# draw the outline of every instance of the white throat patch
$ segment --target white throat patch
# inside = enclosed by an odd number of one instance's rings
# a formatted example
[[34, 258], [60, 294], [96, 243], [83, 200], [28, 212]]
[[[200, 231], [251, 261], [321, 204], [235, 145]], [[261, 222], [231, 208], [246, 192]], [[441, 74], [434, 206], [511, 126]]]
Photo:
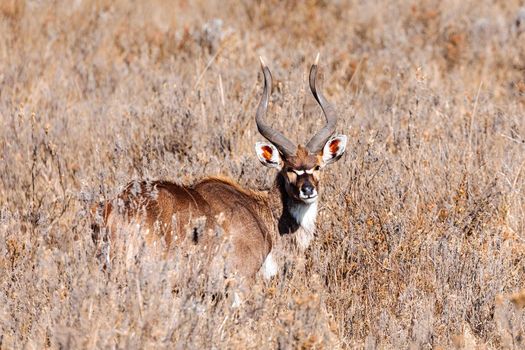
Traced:
[[317, 213], [318, 205], [317, 199], [311, 203], [307, 204], [302, 203], [298, 204], [290, 205], [289, 209], [290, 213], [296, 221], [301, 227], [296, 233], [296, 241], [300, 249], [306, 250], [314, 236], [315, 230], [315, 225]]

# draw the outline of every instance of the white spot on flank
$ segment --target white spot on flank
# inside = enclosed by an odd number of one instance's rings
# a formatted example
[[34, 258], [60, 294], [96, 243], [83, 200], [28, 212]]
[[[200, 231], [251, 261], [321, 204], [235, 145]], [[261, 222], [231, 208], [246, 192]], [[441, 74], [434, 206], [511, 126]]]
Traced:
[[290, 206], [290, 213], [301, 227], [296, 233], [296, 241], [298, 245], [302, 250], [306, 250], [310, 243], [313, 238], [315, 230], [315, 225], [318, 205], [317, 204], [317, 200], [315, 200], [311, 203], [307, 204], [299, 203], [301, 204], [294, 204]]
[[238, 308], [240, 307], [242, 303], [242, 299], [238, 292], [234, 292], [233, 295], [233, 299], [232, 308]]
[[263, 277], [267, 280], [276, 275], [278, 271], [278, 267], [273, 257], [272, 252], [270, 252], [266, 257], [266, 258], [261, 268], [262, 274], [263, 272]]

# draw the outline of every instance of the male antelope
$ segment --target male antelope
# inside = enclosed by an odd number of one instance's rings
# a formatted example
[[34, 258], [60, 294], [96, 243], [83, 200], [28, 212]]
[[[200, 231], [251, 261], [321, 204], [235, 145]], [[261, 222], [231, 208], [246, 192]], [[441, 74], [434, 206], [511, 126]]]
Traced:
[[[206, 217], [206, 229], [212, 229], [219, 224], [223, 231], [230, 238], [231, 248], [226, 259], [228, 265], [242, 276], [252, 279], [260, 269], [268, 279], [278, 271], [272, 254], [282, 235], [291, 234], [300, 250], [306, 250], [314, 235], [320, 185], [320, 170], [325, 166], [338, 160], [344, 153], [347, 139], [344, 135], [334, 135], [337, 118], [335, 110], [327, 101], [318, 88], [317, 79], [318, 56], [310, 71], [309, 85], [326, 118], [326, 125], [310, 139], [306, 146], [296, 145], [279, 132], [271, 128], [263, 119], [267, 111], [272, 85], [272, 77], [269, 69], [261, 59], [264, 82], [263, 93], [255, 116], [258, 132], [270, 142], [256, 142], [255, 149], [259, 160], [264, 165], [278, 170], [274, 185], [265, 192], [241, 188], [238, 184], [226, 179], [209, 177], [191, 186], [185, 186], [170, 182], [160, 181], [129, 184], [113, 203], [107, 201], [102, 208], [103, 224], [110, 232], [110, 238], [114, 239], [117, 226], [138, 217], [143, 217], [142, 230], [149, 232], [159, 232], [168, 246], [179, 242], [192, 230], [187, 228], [193, 218]], [[195, 244], [207, 245], [205, 235], [192, 237]], [[218, 217], [224, 218], [220, 223]]]

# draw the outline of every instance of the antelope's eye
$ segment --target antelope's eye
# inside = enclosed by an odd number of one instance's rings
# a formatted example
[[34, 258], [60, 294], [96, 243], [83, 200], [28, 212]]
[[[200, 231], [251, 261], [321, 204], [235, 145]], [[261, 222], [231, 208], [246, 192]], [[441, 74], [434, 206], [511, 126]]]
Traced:
[[314, 168], [315, 171], [319, 171], [320, 170], [320, 166], [318, 165], [317, 164]]

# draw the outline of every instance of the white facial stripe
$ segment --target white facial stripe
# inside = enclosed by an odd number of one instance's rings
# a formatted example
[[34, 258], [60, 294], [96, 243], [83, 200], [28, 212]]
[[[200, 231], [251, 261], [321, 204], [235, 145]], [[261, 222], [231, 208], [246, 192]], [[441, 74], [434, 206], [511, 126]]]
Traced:
[[315, 168], [310, 168], [312, 169], [302, 170], [297, 170], [293, 169], [292, 171], [296, 174], [299, 175], [303, 175], [304, 173], [309, 174], [310, 174], [310, 175], [314, 173]]

